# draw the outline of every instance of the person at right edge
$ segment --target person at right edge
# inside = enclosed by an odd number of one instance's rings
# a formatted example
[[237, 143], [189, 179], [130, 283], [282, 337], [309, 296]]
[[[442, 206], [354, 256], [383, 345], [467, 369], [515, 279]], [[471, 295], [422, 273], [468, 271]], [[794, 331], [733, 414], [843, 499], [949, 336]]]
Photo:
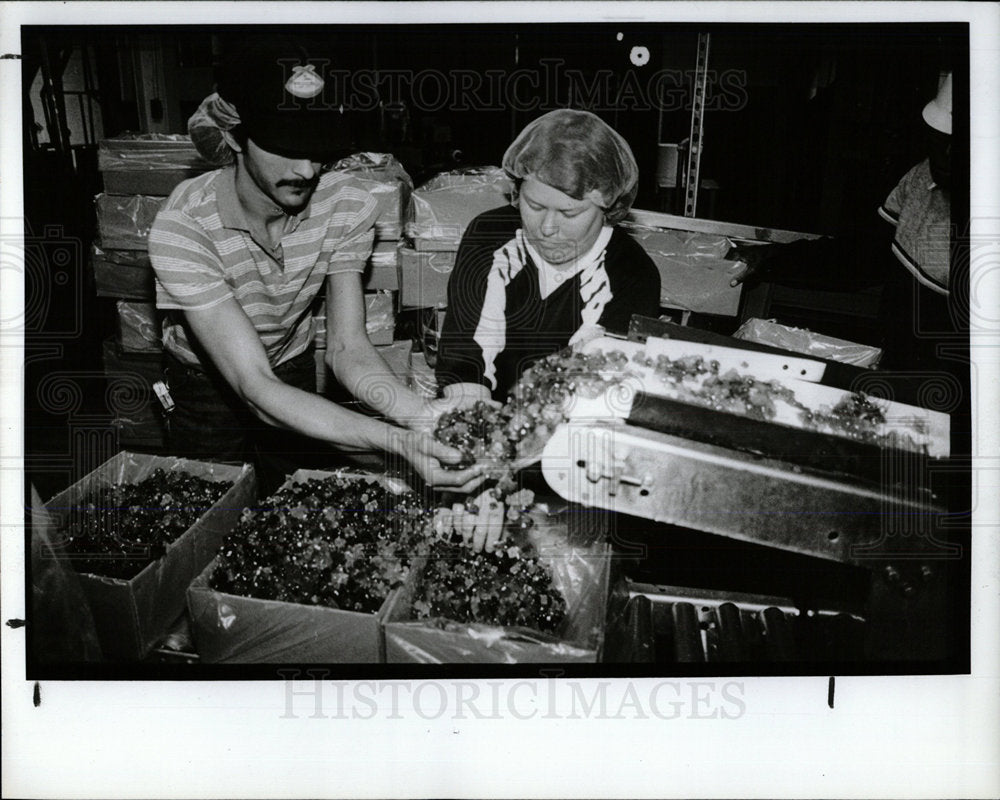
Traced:
[[[880, 259], [872, 241], [849, 235], [836, 239], [806, 240], [783, 245], [739, 246], [733, 255], [747, 266], [731, 283], [764, 281], [802, 288], [850, 291], [882, 284], [879, 316], [883, 353], [879, 369], [891, 374], [895, 389], [909, 381], [918, 399], [933, 396], [939, 409], [951, 412], [951, 457], [968, 458], [971, 453], [971, 424], [958, 399], [970, 397], [969, 362], [961, 356], [963, 326], [952, 294], [962, 291], [957, 282], [968, 276], [951, 274], [951, 197], [952, 73], [942, 79], [936, 97], [924, 106], [921, 121], [928, 155], [903, 176], [877, 211], [892, 227], [891, 258]], [[873, 580], [869, 602], [866, 647], [877, 658], [910, 660], [917, 652], [922, 659], [944, 658], [953, 652], [959, 631], [967, 627], [968, 605], [956, 587], [968, 579], [960, 576], [968, 567], [967, 538], [957, 526], [952, 533], [939, 530], [956, 548], [927, 551], [926, 561], [881, 562], [896, 577]], [[970, 507], [969, 473], [962, 469], [947, 469], [927, 477], [937, 497], [959, 521]], [[946, 384], [953, 390], [929, 392]]]
[[895, 228], [890, 250], [903, 269], [886, 269], [872, 248], [880, 245], [846, 236], [835, 239], [804, 240], [787, 244], [737, 246], [731, 256], [744, 263], [746, 268], [731, 281], [732, 285], [768, 282], [800, 288], [852, 291], [883, 284], [879, 317], [883, 354], [879, 367], [885, 370], [952, 373], [965, 385], [965, 365], [942, 357], [937, 347], [941, 340], [932, 333], [953, 332], [956, 326], [949, 311], [950, 279], [952, 76], [949, 72], [941, 83], [936, 97], [924, 106], [921, 120], [928, 156], [909, 170], [888, 196], [877, 213]]

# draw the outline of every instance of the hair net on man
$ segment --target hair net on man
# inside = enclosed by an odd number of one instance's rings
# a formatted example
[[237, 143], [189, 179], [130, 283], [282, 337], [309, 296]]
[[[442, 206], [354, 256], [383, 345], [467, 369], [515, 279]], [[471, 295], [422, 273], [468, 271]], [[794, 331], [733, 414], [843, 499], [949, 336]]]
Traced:
[[521, 180], [530, 176], [578, 200], [591, 199], [604, 210], [607, 224], [615, 224], [625, 218], [636, 196], [638, 187], [638, 169], [630, 147], [621, 136], [594, 114], [581, 110], [562, 109], [547, 113], [527, 125], [507, 150], [501, 165], [515, 179]]
[[241, 124], [241, 120], [234, 106], [226, 101], [217, 93], [213, 93], [202, 101], [198, 108], [188, 121], [188, 132], [196, 149], [206, 161], [215, 166], [224, 166], [234, 161], [234, 154], [222, 135], [222, 131], [229, 131]]

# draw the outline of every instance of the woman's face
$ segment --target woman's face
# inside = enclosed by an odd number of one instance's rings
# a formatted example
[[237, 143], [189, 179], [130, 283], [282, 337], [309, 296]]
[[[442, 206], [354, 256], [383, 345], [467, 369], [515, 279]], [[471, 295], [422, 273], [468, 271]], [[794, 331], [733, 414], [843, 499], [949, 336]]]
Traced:
[[524, 234], [530, 244], [535, 247], [544, 259], [554, 265], [568, 264], [587, 253], [597, 239], [604, 224], [604, 210], [591, 199], [577, 200], [557, 189], [529, 176], [522, 181], [519, 194], [519, 208]]

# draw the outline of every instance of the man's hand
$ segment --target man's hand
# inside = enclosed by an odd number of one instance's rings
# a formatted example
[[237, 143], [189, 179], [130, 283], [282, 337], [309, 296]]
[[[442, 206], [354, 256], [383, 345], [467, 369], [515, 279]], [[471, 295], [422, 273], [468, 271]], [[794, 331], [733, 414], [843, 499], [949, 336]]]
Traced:
[[458, 450], [438, 442], [428, 433], [398, 429], [394, 433], [395, 440], [392, 449], [408, 461], [428, 485], [438, 488], [448, 488], [464, 493], [470, 492], [479, 486], [486, 478], [481, 466], [475, 465], [463, 470], [448, 470], [442, 464], [458, 464], [462, 459], [462, 453]]
[[492, 552], [503, 537], [506, 511], [504, 503], [494, 497], [493, 490], [486, 490], [474, 499], [466, 503], [455, 503], [450, 509], [444, 508], [438, 509], [435, 514], [434, 525], [438, 538], [449, 539], [456, 530], [461, 536], [464, 544], [476, 552]]
[[449, 411], [471, 407], [477, 402], [482, 401], [499, 408], [500, 404], [492, 400], [488, 389], [480, 384], [462, 383], [446, 387], [443, 397], [438, 399], [425, 399], [421, 405], [419, 413], [406, 421], [406, 425], [412, 430], [432, 433], [440, 416]]
[[768, 263], [776, 253], [775, 249], [776, 245], [743, 245], [734, 245], [727, 255], [728, 259], [733, 260], [738, 263], [733, 268], [742, 267], [730, 281], [730, 286], [734, 287], [742, 283], [752, 286], [768, 279]]

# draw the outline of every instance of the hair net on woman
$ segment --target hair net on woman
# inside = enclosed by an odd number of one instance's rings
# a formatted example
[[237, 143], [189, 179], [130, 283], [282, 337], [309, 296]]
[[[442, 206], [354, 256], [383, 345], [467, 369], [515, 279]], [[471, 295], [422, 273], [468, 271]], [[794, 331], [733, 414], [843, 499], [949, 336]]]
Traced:
[[612, 225], [625, 218], [636, 196], [638, 187], [638, 169], [630, 147], [621, 136], [594, 114], [581, 110], [561, 109], [545, 114], [527, 125], [507, 150], [501, 165], [515, 179], [521, 180], [530, 176], [578, 200], [589, 198], [604, 209], [607, 224]]
[[224, 166], [234, 161], [234, 154], [222, 135], [222, 131], [229, 131], [240, 124], [241, 120], [235, 107], [222, 98], [218, 93], [213, 93], [204, 99], [198, 108], [188, 121], [188, 131], [194, 145], [202, 157], [213, 166]]

